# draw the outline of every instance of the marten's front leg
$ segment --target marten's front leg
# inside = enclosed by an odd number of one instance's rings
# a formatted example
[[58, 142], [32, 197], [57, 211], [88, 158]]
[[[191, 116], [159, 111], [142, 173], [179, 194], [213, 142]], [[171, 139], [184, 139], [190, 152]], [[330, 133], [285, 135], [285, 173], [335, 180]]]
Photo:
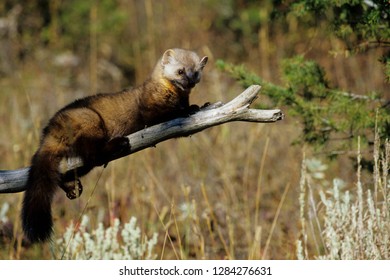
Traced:
[[130, 151], [130, 146], [129, 139], [126, 137], [117, 137], [112, 139], [105, 145], [104, 149], [105, 153], [108, 153], [116, 155], [120, 155]]
[[102, 151], [99, 155], [99, 160], [101, 163], [101, 165], [107, 165], [109, 161], [113, 160], [125, 155], [129, 154], [130, 150], [130, 146], [129, 139], [126, 137], [115, 137], [106, 143]]

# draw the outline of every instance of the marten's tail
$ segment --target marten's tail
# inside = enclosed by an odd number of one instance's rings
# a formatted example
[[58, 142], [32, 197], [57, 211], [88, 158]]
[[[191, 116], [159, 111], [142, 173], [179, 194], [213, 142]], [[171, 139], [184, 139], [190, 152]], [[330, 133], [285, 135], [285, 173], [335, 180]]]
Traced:
[[24, 196], [22, 212], [22, 222], [23, 230], [26, 236], [32, 243], [37, 242], [42, 242], [48, 240], [51, 236], [53, 224], [51, 210], [51, 204], [57, 187], [59, 183], [60, 177], [58, 170], [58, 163], [54, 156], [47, 153], [41, 153], [38, 151], [33, 157], [28, 179], [27, 186]]

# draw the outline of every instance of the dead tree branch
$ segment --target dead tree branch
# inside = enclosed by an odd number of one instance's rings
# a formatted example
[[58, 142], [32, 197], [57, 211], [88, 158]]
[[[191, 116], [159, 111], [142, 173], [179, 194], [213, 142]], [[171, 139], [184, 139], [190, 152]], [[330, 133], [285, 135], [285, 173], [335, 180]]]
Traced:
[[[284, 116], [280, 109], [270, 110], [249, 109], [250, 104], [255, 100], [261, 87], [257, 85], [252, 85], [233, 100], [226, 104], [220, 102], [213, 104], [186, 118], [179, 118], [147, 128], [127, 136], [129, 140], [130, 146], [128, 150], [121, 154], [113, 156], [109, 161], [117, 159], [139, 151], [149, 147], [153, 147], [160, 142], [173, 138], [189, 136], [210, 127], [233, 121], [239, 121], [265, 123], [278, 121], [283, 119]], [[8, 193], [21, 192], [27, 189], [26, 183], [29, 169], [28, 167], [21, 169], [0, 171], [0, 193]], [[60, 167], [60, 172], [64, 174], [75, 169], [84, 166], [81, 158], [76, 157], [74, 158], [67, 158], [62, 161]]]

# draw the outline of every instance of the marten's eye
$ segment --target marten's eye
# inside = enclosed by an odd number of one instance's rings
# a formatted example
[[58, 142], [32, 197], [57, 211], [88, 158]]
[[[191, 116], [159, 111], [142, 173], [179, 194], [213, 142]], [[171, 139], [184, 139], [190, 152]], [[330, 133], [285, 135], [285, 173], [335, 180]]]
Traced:
[[179, 69], [177, 73], [179, 74], [177, 75], [183, 75], [184, 73], [184, 69]]

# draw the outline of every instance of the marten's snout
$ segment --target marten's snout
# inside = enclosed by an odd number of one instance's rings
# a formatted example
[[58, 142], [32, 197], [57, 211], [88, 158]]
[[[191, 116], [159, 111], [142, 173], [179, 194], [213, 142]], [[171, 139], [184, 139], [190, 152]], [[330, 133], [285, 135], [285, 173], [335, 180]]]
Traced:
[[190, 71], [187, 75], [188, 85], [189, 88], [193, 88], [199, 81], [200, 79], [199, 74], [200, 73], [196, 71], [194, 72]]

